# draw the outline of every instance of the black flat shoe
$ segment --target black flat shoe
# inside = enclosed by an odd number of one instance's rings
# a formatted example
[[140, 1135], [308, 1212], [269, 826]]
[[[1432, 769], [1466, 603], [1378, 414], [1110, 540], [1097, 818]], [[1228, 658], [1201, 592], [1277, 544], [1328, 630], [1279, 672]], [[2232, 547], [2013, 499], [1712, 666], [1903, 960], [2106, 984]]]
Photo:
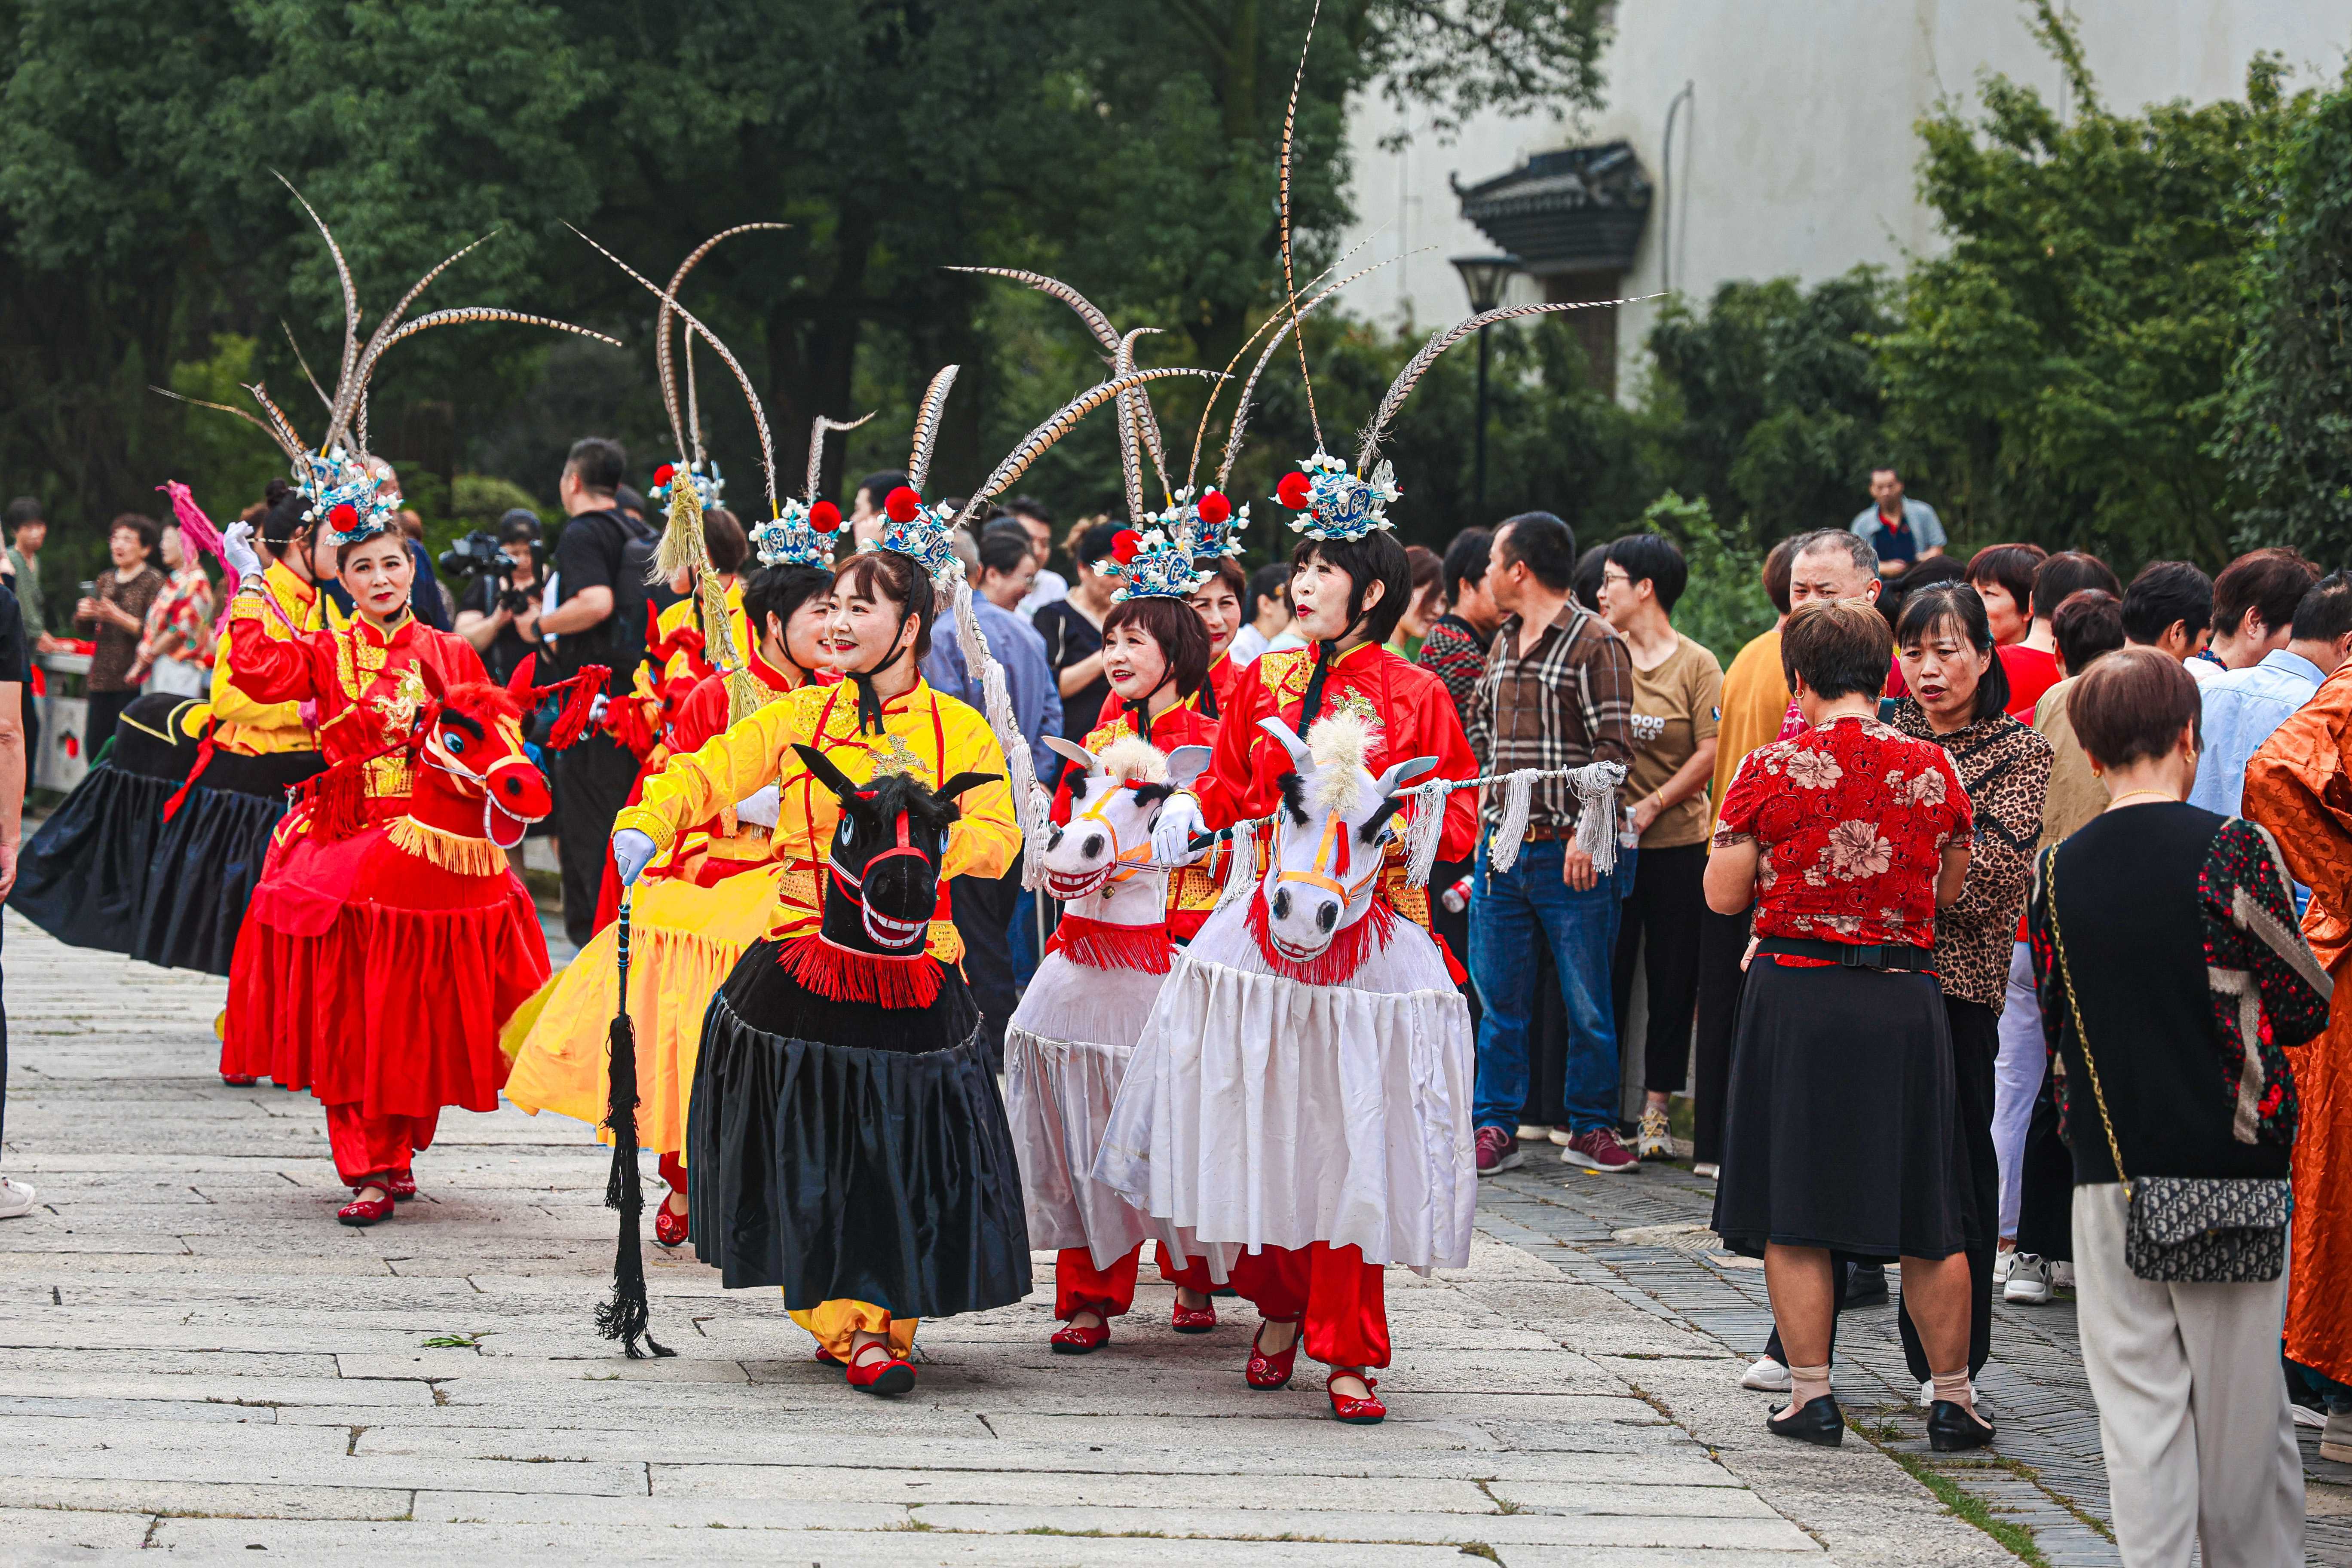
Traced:
[[1940, 1453], [1960, 1452], [1990, 1446], [1995, 1437], [1995, 1427], [1957, 1402], [1937, 1400], [1932, 1405], [1927, 1426], [1931, 1449]]
[[1854, 1268], [1848, 1282], [1842, 1304], [1845, 1309], [1885, 1302], [1889, 1298], [1889, 1289], [1885, 1266], [1861, 1265]]
[[1807, 1402], [1793, 1415], [1783, 1419], [1780, 1415], [1788, 1406], [1778, 1407], [1766, 1423], [1768, 1431], [1776, 1436], [1825, 1447], [1840, 1447], [1845, 1428], [1843, 1414], [1833, 1395], [1824, 1395]]

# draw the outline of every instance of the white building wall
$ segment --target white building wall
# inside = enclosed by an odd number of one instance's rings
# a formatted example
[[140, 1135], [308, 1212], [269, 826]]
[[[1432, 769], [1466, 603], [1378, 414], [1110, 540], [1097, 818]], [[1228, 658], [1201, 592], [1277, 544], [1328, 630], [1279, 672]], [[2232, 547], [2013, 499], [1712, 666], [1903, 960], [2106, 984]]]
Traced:
[[[1916, 121], [1949, 96], [1970, 100], [1983, 76], [2004, 73], [2068, 110], [2059, 68], [2031, 33], [2032, 9], [2018, 0], [1630, 0], [1618, 7], [1617, 34], [1603, 56], [1606, 104], [1581, 124], [1482, 115], [1448, 145], [1422, 132], [1396, 153], [1381, 149], [1402, 118], [1374, 94], [1351, 117], [1356, 224], [1346, 243], [1374, 236], [1370, 256], [1403, 258], [1353, 289], [1359, 312], [1429, 328], [1467, 313], [1466, 297], [1446, 258], [1495, 248], [1459, 212], [1447, 174], [1467, 184], [1507, 171], [1536, 151], [1621, 139], [1631, 142], [1658, 191], [1633, 270], [1623, 279], [1627, 296], [1672, 288], [1702, 301], [1723, 281], [1793, 274], [1811, 282], [1869, 262], [1893, 267], [1940, 245], [1932, 215], [1916, 199]], [[2242, 95], [2247, 61], [2259, 50], [2281, 53], [2294, 70], [2290, 88], [2336, 79], [2352, 43], [2352, 4], [2330, 0], [2073, 0], [2072, 12], [2101, 99], [2123, 109], [2183, 97], [2196, 103]], [[1620, 311], [1621, 395], [1638, 392], [1642, 346], [1654, 307]], [[1663, 142], [1669, 104], [1687, 81], [1693, 90], [1675, 119], [1673, 170], [1665, 169]], [[1671, 203], [1671, 270], [1664, 236]]]

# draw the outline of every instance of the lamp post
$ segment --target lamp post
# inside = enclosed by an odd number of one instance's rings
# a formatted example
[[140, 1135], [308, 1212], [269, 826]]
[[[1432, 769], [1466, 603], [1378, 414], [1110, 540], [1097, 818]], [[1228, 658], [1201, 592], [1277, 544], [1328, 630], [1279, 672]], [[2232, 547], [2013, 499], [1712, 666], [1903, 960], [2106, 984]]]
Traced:
[[[1451, 263], [1460, 275], [1468, 294], [1474, 314], [1483, 313], [1497, 306], [1508, 278], [1520, 268], [1519, 258], [1507, 254], [1451, 257]], [[1487, 481], [1487, 410], [1490, 352], [1486, 326], [1478, 328], [1478, 352], [1475, 449], [1475, 499], [1477, 513], [1482, 520], [1486, 507]]]

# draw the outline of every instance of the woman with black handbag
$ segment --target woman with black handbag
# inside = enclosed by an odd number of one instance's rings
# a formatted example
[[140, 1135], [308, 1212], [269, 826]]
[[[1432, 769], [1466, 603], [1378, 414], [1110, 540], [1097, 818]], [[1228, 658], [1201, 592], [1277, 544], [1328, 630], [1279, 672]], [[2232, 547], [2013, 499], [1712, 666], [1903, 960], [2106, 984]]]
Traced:
[[2303, 1561], [2302, 1471], [2278, 1359], [2284, 1309], [2289, 1167], [2298, 1108], [2285, 1047], [2312, 1038], [2326, 1024], [2331, 984], [2302, 937], [2277, 845], [2263, 827], [2182, 804], [2196, 775], [2200, 704], [2197, 687], [2176, 660], [2154, 648], [2128, 648], [2104, 658], [2078, 683], [2068, 708], [2078, 738], [2111, 796], [2107, 811], [2041, 858], [2028, 917], [2046, 1031], [2066, 1062], [2060, 1110], [2075, 1163], [2073, 1224], [2082, 1348], [2100, 1420], [2118, 1543], [2126, 1564], [2186, 1568], [2200, 1540], [2207, 1568], [2263, 1568]]

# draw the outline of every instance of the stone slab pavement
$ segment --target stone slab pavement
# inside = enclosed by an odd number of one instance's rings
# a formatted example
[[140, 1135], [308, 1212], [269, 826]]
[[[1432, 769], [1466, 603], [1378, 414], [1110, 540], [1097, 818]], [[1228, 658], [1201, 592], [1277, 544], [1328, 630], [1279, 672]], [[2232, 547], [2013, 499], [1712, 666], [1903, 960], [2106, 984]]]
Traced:
[[[1211, 1336], [1172, 1336], [1168, 1289], [1148, 1283], [1109, 1351], [1079, 1360], [1050, 1356], [1051, 1257], [1026, 1302], [922, 1328], [919, 1391], [887, 1404], [846, 1390], [768, 1292], [726, 1292], [691, 1255], [646, 1247], [657, 1329], [677, 1358], [630, 1363], [592, 1330], [613, 1260], [614, 1217], [600, 1205], [605, 1160], [582, 1126], [552, 1118], [450, 1111], [418, 1169], [421, 1196], [380, 1227], [344, 1229], [319, 1110], [309, 1097], [221, 1084], [212, 1028], [223, 983], [60, 946], [9, 913], [4, 937], [12, 1075], [1, 1166], [39, 1187], [40, 1208], [0, 1227], [0, 1563], [80, 1561], [160, 1551], [192, 1560], [362, 1563], [652, 1561], [1028, 1565], [1223, 1563], [1341, 1568], [1432, 1568], [1472, 1557], [1519, 1568], [2010, 1563], [2013, 1553], [1906, 1472], [1895, 1436], [1821, 1452], [1767, 1437], [1763, 1400], [1733, 1388], [1754, 1323], [1644, 1262], [1720, 1274], [1688, 1250], [1619, 1238], [1625, 1226], [1549, 1202], [1566, 1173], [1531, 1168], [1493, 1186], [1471, 1267], [1431, 1279], [1389, 1275], [1397, 1359], [1381, 1382], [1394, 1414], [1378, 1428], [1339, 1426], [1307, 1366], [1290, 1390], [1253, 1394], [1240, 1379], [1255, 1314], [1234, 1300]], [[1610, 1202], [1667, 1201], [1688, 1178], [1646, 1171]]]

